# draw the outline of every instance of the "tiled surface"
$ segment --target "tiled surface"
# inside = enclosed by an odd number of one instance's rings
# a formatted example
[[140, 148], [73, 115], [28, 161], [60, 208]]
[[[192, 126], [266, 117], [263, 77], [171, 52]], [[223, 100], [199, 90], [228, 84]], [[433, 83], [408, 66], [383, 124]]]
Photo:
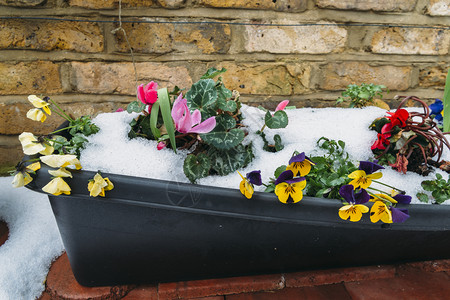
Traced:
[[64, 299], [113, 299], [136, 300], [140, 299], [159, 300], [171, 299], [222, 300], [256, 300], [299, 299], [320, 300], [324, 299], [343, 300], [347, 299], [360, 300], [381, 299], [386, 300], [409, 299], [450, 299], [450, 260], [441, 260], [401, 264], [308, 271], [291, 273], [202, 280], [135, 286], [125, 286], [90, 288], [83, 287], [78, 284], [72, 274], [67, 257], [64, 253], [51, 267], [47, 280], [47, 290], [39, 300]]

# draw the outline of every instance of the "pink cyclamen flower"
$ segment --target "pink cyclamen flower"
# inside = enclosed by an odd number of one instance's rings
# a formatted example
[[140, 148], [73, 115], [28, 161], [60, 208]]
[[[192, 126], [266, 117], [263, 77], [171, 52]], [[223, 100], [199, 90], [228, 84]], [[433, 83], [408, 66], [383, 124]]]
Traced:
[[280, 110], [284, 110], [289, 103], [289, 100], [284, 100], [280, 102], [277, 106], [275, 110], [275, 112]]
[[119, 108], [114, 112], [122, 112], [125, 110], [123, 108]]
[[143, 84], [139, 85], [137, 90], [138, 94], [138, 99], [143, 103], [150, 106], [156, 102], [158, 97], [157, 91], [158, 87], [158, 84], [152, 81], [149, 83], [144, 87], [144, 85]]
[[164, 141], [162, 141], [158, 143], [157, 146], [157, 150], [161, 150], [165, 148], [167, 145]]
[[211, 117], [202, 122], [201, 121], [201, 114], [199, 110], [196, 110], [191, 114], [187, 105], [187, 100], [182, 97], [182, 94], [180, 94], [174, 103], [172, 108], [171, 115], [175, 124], [176, 130], [181, 133], [207, 133], [214, 129], [216, 125], [215, 117]]

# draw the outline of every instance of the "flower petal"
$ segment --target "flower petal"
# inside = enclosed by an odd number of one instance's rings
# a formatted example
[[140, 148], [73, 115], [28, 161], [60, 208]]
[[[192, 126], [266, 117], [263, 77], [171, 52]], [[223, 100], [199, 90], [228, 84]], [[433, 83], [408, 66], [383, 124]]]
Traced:
[[262, 185], [261, 172], [262, 171], [258, 170], [256, 171], [252, 171], [246, 174], [246, 177], [250, 183], [251, 183], [258, 186]]
[[275, 110], [275, 112], [280, 110], [284, 110], [289, 103], [289, 100], [284, 100], [280, 102], [277, 106]]
[[215, 117], [210, 117], [196, 126], [187, 131], [187, 132], [194, 133], [207, 133], [213, 130], [216, 126], [216, 121]]

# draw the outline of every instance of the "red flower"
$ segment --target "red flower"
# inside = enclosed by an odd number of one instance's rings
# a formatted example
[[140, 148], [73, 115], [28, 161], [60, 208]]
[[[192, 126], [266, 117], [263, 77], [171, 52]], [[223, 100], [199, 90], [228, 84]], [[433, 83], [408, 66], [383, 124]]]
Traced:
[[397, 109], [395, 113], [387, 112], [390, 116], [387, 116], [387, 118], [391, 121], [392, 127], [397, 126], [401, 127], [401, 128], [406, 126], [406, 121], [409, 117], [409, 112], [404, 109]]
[[386, 145], [387, 147], [390, 143], [390, 141], [391, 140], [387, 139], [391, 137], [391, 131], [393, 126], [392, 123], [387, 123], [382, 127], [381, 134], [380, 132], [377, 136], [377, 139], [373, 145], [371, 146], [371, 150], [377, 149], [382, 150], [386, 149]]
[[138, 98], [142, 103], [152, 106], [150, 105], [154, 104], [157, 100], [158, 95], [157, 94], [158, 84], [152, 81], [149, 83], [144, 87], [144, 85], [143, 84], [139, 85], [138, 90]]

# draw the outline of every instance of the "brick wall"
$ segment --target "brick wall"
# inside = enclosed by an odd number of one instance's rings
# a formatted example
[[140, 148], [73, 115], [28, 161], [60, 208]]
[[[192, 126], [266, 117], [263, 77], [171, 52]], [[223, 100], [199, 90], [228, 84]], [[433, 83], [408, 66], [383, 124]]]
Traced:
[[[243, 101], [250, 104], [263, 103], [271, 109], [279, 100], [290, 99], [297, 106], [330, 106], [348, 84], [373, 83], [386, 85], [392, 91], [385, 98], [389, 100], [397, 94], [418, 96], [429, 100], [442, 96], [446, 73], [450, 66], [450, 0], [261, 0], [257, 1], [237, 0], [122, 0], [122, 13], [123, 27], [135, 54], [136, 70], [139, 84], [153, 80], [164, 86], [188, 87], [209, 67], [224, 67], [229, 70], [223, 77], [227, 86], [240, 91]], [[37, 134], [48, 132], [62, 121], [54, 117], [40, 126], [24, 117], [30, 106], [26, 101], [28, 93], [50, 95], [75, 116], [114, 110], [125, 105], [134, 98], [135, 84], [134, 69], [125, 36], [118, 28], [118, 0], [0, 0], [0, 166], [12, 165], [22, 156], [16, 135], [24, 131], [31, 131]], [[283, 26], [264, 26], [264, 24], [277, 24]]]

